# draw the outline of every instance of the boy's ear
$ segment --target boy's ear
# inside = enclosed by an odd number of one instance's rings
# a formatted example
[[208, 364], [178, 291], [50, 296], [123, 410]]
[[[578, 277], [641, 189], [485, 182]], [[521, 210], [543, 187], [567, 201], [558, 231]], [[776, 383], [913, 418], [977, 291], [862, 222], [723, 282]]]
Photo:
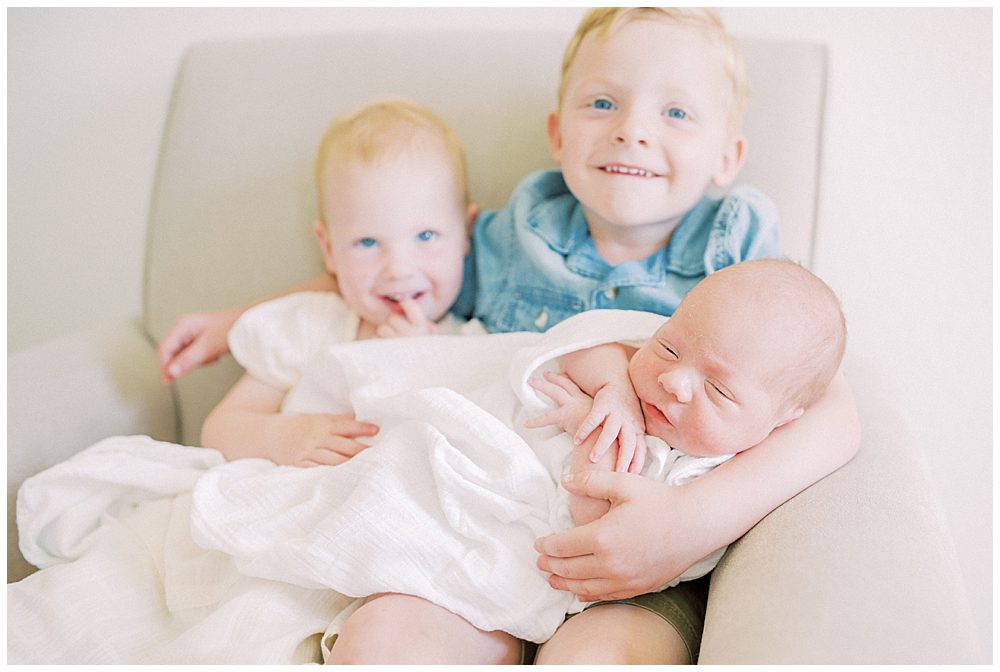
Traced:
[[561, 162], [562, 139], [561, 136], [559, 115], [558, 111], [553, 111], [549, 113], [547, 120], [547, 134], [551, 153], [553, 158], [557, 163]]
[[332, 274], [336, 274], [334, 261], [332, 253], [332, 248], [328, 236], [327, 226], [323, 220], [319, 219], [314, 221], [314, 232], [321, 250], [324, 261], [324, 265], [328, 273]]
[[743, 135], [735, 135], [729, 141], [723, 153], [722, 160], [719, 171], [713, 177], [712, 182], [714, 186], [722, 188], [729, 186], [734, 180], [744, 164], [746, 156], [747, 140]]

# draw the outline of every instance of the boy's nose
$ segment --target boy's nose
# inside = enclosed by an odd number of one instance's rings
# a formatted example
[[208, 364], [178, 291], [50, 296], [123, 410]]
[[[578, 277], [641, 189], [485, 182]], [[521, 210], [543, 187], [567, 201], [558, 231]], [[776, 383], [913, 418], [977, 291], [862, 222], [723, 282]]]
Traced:
[[658, 382], [662, 389], [669, 394], [673, 395], [679, 403], [689, 403], [692, 398], [692, 385], [690, 377], [678, 368], [675, 368], [663, 373], [658, 377]]
[[614, 130], [614, 141], [618, 144], [630, 145], [635, 144], [642, 146], [648, 145], [649, 139], [648, 134], [642, 121], [634, 114], [625, 113], [619, 117], [620, 121]]

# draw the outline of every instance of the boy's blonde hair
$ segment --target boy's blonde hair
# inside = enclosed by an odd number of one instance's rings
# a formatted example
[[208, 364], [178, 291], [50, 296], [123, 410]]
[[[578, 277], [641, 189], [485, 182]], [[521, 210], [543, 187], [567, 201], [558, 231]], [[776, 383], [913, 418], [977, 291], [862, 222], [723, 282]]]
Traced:
[[734, 133], [740, 129], [750, 96], [750, 88], [743, 57], [734, 39], [725, 29], [716, 11], [708, 8], [632, 8], [612, 7], [592, 9], [582, 19], [564, 52], [558, 95], [558, 106], [561, 111], [568, 80], [568, 73], [586, 36], [593, 33], [600, 39], [604, 39], [611, 31], [624, 24], [639, 20], [663, 20], [677, 24], [700, 29], [720, 51], [726, 73], [732, 85], [730, 116], [730, 130]]
[[402, 98], [390, 98], [364, 104], [350, 110], [333, 120], [322, 137], [315, 164], [315, 174], [320, 216], [323, 217], [323, 206], [329, 196], [327, 182], [324, 178], [331, 164], [348, 165], [354, 161], [372, 167], [415, 149], [423, 150], [438, 148], [444, 151], [452, 166], [458, 205], [464, 211], [469, 202], [465, 156], [457, 137], [440, 118], [427, 108]]

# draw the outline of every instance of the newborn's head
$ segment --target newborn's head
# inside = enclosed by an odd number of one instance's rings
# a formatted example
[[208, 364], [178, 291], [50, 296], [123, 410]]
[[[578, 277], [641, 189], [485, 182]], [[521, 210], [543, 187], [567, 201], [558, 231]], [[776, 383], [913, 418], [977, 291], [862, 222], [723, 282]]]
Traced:
[[647, 432], [690, 455], [703, 456], [737, 453], [762, 441], [772, 430], [795, 419], [823, 394], [840, 365], [847, 334], [839, 302], [830, 288], [822, 280], [794, 262], [782, 260], [757, 260], [736, 264], [712, 274], [693, 288], [674, 314], [631, 359], [629, 373], [645, 414]]

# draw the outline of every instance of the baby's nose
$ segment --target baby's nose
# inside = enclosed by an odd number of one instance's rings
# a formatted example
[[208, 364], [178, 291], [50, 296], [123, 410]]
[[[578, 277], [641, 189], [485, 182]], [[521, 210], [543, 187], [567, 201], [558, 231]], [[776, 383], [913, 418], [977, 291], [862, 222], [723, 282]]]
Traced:
[[686, 374], [681, 370], [675, 368], [670, 371], [660, 375], [658, 381], [662, 389], [676, 398], [679, 403], [690, 403], [692, 396], [692, 387], [690, 376]]

